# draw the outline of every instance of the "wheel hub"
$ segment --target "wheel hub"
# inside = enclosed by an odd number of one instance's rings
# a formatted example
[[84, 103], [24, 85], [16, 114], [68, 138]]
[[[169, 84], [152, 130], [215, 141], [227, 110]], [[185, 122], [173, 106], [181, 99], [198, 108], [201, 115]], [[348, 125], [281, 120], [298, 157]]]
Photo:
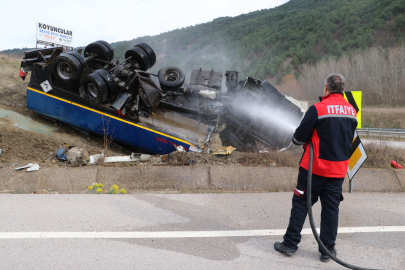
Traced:
[[177, 70], [171, 69], [167, 70], [163, 75], [163, 79], [166, 81], [172, 82], [177, 80], [179, 77], [180, 76]]
[[57, 68], [57, 72], [61, 79], [67, 80], [71, 78], [73, 73], [72, 67], [67, 63], [66, 62], [62, 62], [58, 64]]
[[90, 96], [95, 98], [99, 95], [97, 93], [97, 89], [96, 87], [93, 83], [89, 83], [87, 86], [87, 90]]

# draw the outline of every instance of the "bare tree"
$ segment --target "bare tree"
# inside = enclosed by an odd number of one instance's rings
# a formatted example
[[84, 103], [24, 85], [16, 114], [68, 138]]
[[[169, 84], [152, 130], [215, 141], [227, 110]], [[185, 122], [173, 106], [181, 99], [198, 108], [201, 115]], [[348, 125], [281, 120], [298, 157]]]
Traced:
[[405, 44], [388, 49], [376, 48], [372, 48], [365, 51], [356, 51], [345, 55], [338, 59], [334, 58], [327, 58], [320, 61], [315, 65], [311, 66], [307, 64], [302, 67], [303, 72], [298, 82], [306, 99], [313, 100], [320, 94], [320, 88], [324, 85], [324, 80], [330, 73], [341, 73], [347, 80], [347, 86], [346, 91], [363, 91], [363, 103], [367, 105], [405, 105], [405, 85], [403, 81], [405, 77]]

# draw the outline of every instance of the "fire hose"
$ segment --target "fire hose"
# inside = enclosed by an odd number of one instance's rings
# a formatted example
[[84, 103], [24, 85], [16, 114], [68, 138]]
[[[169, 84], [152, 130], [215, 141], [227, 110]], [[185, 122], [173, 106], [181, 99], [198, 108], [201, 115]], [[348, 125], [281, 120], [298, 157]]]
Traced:
[[347, 268], [357, 270], [375, 270], [377, 269], [364, 268], [352, 265], [345, 262], [339, 259], [328, 250], [324, 245], [320, 239], [316, 230], [315, 224], [313, 219], [312, 208], [311, 192], [312, 188], [312, 176], [313, 154], [313, 146], [311, 140], [310, 142], [309, 165], [308, 171], [307, 192], [307, 203], [308, 215], [310, 223], [311, 228], [314, 236], [323, 253], [326, 254], [336, 262], [341, 265]]

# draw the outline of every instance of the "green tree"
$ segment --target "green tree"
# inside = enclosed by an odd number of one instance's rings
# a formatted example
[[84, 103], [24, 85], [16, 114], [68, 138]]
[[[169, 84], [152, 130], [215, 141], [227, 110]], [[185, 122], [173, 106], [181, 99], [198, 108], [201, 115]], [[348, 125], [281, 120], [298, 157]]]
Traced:
[[333, 41], [331, 46], [330, 53], [333, 56], [339, 57], [341, 56], [343, 52], [341, 44], [340, 45], [339, 41], [335, 40], [336, 41]]

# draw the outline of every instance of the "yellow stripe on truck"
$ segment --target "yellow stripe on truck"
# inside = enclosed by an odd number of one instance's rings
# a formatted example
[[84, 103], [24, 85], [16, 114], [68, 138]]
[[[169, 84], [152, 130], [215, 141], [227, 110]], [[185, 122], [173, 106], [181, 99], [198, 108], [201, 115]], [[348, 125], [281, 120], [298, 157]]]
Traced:
[[136, 124], [108, 114], [98, 111], [82, 105], [73, 102], [68, 100], [57, 97], [35, 89], [30, 87], [27, 87], [27, 89], [52, 98], [59, 100], [63, 102], [68, 103], [73, 105], [105, 116], [134, 126], [138, 127], [142, 129], [147, 130], [152, 132], [175, 140], [189, 145], [193, 146], [193, 144], [175, 137], [165, 134], [149, 128]]

